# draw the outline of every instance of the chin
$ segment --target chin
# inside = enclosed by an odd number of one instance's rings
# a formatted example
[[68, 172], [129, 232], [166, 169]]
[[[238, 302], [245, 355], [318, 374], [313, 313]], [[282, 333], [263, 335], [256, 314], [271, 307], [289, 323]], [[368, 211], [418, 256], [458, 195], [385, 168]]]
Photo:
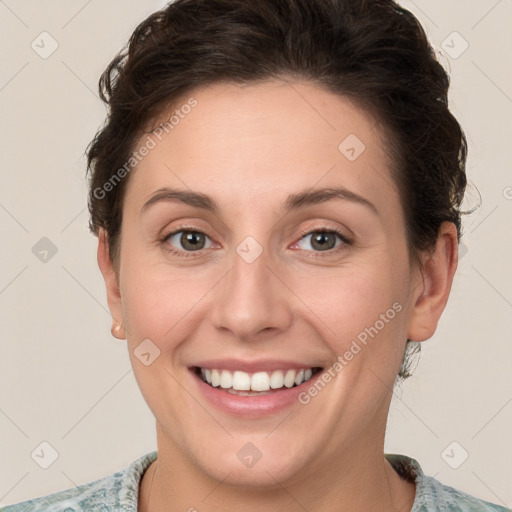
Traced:
[[196, 463], [203, 472], [224, 485], [240, 486], [251, 489], [282, 489], [281, 484], [286, 481], [293, 480], [307, 468], [309, 458], [305, 454], [311, 452], [314, 447], [303, 446], [290, 437], [289, 433], [282, 432], [281, 436], [276, 433], [267, 438], [268, 434], [256, 436], [245, 435], [231, 439], [227, 442], [214, 442], [210, 439], [205, 440], [206, 449], [194, 448]]

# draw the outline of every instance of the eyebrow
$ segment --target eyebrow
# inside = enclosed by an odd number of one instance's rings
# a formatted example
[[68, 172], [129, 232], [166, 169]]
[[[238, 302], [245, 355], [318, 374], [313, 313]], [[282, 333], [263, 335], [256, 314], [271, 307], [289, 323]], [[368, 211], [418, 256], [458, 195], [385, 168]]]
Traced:
[[[335, 199], [341, 199], [362, 205], [370, 209], [374, 214], [380, 215], [375, 205], [363, 197], [343, 187], [330, 187], [318, 189], [308, 189], [289, 195], [283, 206], [283, 211], [286, 213], [290, 211], [299, 209], [307, 206], [319, 204]], [[154, 204], [165, 202], [179, 202], [214, 213], [218, 212], [219, 208], [214, 199], [205, 194], [188, 190], [165, 187], [157, 190], [142, 207], [141, 211], [141, 215], [151, 208]]]

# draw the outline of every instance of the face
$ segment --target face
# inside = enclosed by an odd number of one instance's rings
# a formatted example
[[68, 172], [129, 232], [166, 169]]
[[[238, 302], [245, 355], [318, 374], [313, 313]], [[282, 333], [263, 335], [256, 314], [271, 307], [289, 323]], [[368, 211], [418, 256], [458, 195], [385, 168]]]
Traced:
[[[269, 81], [258, 85], [219, 84], [195, 90], [176, 104], [180, 114], [169, 130], [142, 136], [139, 147], [152, 146], [130, 176], [123, 205], [118, 296], [108, 293], [113, 316], [124, 323], [133, 370], [142, 393], [156, 419], [160, 454], [171, 454], [212, 478], [256, 487], [300, 479], [331, 464], [381, 448], [392, 387], [401, 362], [406, 339], [414, 334], [421, 279], [417, 272], [410, 273], [403, 217], [381, 130], [370, 117], [347, 100], [308, 84]], [[159, 122], [167, 121], [173, 112], [165, 112]]]

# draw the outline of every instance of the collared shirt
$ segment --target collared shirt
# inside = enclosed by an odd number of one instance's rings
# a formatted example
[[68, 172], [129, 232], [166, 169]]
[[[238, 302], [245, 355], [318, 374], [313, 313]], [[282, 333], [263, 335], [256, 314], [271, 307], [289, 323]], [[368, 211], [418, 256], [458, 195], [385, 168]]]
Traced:
[[[82, 512], [86, 511], [101, 512], [137, 512], [139, 486], [144, 472], [157, 457], [157, 451], [153, 451], [137, 459], [125, 469], [104, 478], [66, 490], [1, 508], [0, 512]], [[424, 474], [418, 462], [414, 459], [404, 455], [394, 454], [385, 454], [386, 459], [403, 478], [416, 484], [416, 491], [414, 503], [411, 512], [512, 512], [510, 509], [482, 500], [464, 492], [443, 484], [437, 480]]]

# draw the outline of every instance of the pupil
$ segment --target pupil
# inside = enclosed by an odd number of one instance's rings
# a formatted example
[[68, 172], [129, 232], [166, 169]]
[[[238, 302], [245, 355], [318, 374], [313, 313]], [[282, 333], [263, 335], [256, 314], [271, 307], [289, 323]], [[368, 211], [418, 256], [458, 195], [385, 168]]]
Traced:
[[200, 242], [198, 245], [198, 238], [202, 235], [196, 232], [189, 232], [182, 237], [182, 242], [184, 247], [187, 247], [187, 245], [194, 250], [201, 249], [200, 244]]
[[[313, 245], [318, 242], [320, 249], [325, 249], [328, 243], [328, 239], [329, 237], [333, 238], [331, 233], [320, 233], [313, 237]], [[333, 248], [331, 247], [327, 247], [328, 248]]]

